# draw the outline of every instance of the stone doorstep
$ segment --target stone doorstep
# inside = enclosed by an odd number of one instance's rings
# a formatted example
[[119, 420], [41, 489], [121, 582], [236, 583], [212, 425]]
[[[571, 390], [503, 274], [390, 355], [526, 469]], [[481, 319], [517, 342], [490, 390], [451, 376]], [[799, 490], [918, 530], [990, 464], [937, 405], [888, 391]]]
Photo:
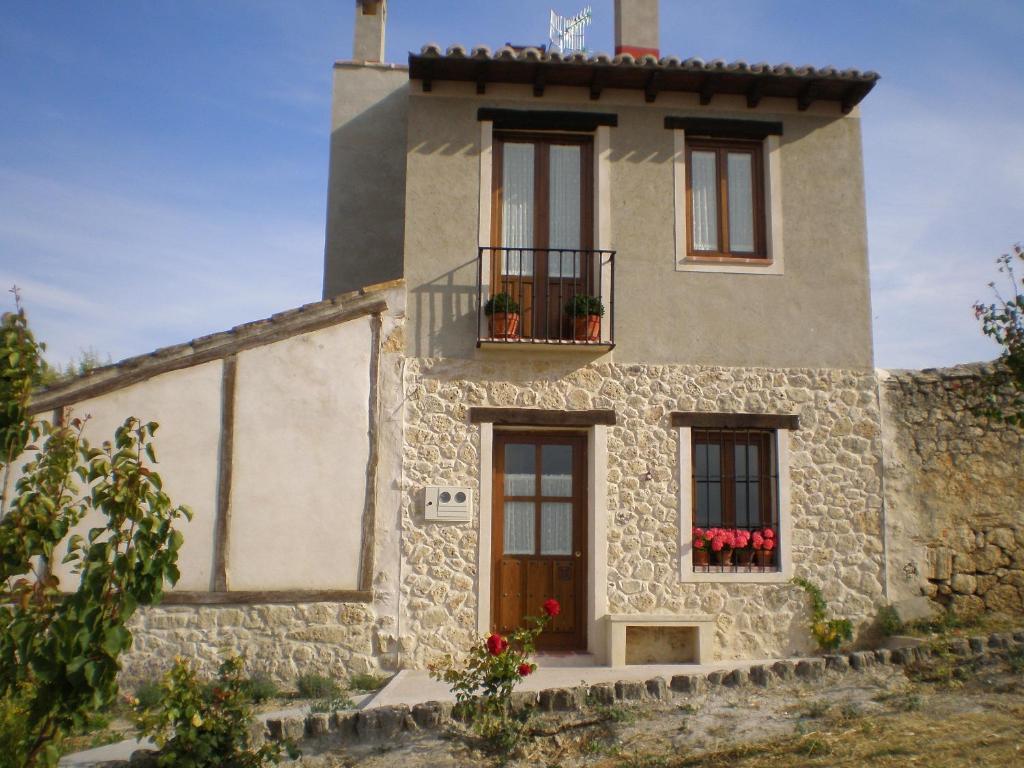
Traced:
[[[784, 681], [801, 680], [812, 683], [822, 680], [826, 675], [865, 671], [878, 666], [910, 664], [931, 655], [933, 651], [926, 645], [918, 646], [778, 660], [771, 664], [743, 664], [731, 669], [724, 669], [643, 680], [626, 680], [536, 691], [518, 691], [513, 694], [513, 707], [517, 710], [535, 708], [547, 712], [571, 712], [586, 706], [649, 701], [665, 701], [702, 695], [717, 687], [767, 687]], [[403, 704], [329, 714], [272, 717], [254, 724], [253, 737], [257, 745], [266, 739], [302, 741], [328, 739], [339, 745], [347, 743], [375, 743], [393, 739], [403, 734], [443, 728], [452, 718], [452, 702], [428, 701], [411, 706]], [[955, 638], [949, 642], [948, 650], [958, 656], [981, 656], [1024, 647], [1024, 630], [965, 638]], [[148, 750], [138, 750], [129, 761], [103, 762], [104, 766], [149, 766], [153, 753]], [[101, 765], [75, 761], [74, 766]]]

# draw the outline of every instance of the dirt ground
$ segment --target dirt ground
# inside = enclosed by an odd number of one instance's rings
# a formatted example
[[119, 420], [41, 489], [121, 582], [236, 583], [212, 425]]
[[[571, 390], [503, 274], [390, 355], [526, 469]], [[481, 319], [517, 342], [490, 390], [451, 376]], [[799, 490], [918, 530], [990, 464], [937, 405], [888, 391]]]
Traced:
[[312, 768], [378, 768], [506, 765], [512, 768], [644, 767], [745, 768], [780, 765], [789, 768], [820, 766], [927, 766], [931, 768], [970, 766], [1024, 766], [1024, 655], [1018, 650], [1000, 658], [986, 657], [982, 660], [937, 659], [908, 668], [883, 666], [866, 673], [830, 674], [822, 684], [786, 683], [770, 688], [715, 689], [704, 695], [663, 702], [596, 708], [577, 714], [537, 716], [528, 723], [535, 736], [524, 740], [515, 754], [505, 757], [488, 752], [459, 732], [410, 736], [386, 743], [304, 755], [297, 763]]

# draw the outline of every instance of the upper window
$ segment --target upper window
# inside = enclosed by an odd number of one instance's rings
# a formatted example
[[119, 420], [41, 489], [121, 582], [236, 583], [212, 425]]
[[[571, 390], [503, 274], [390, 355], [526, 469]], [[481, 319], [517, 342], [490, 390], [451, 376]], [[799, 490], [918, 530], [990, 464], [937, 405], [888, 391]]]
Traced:
[[761, 142], [736, 140], [686, 139], [686, 150], [687, 248], [688, 256], [692, 258], [737, 259], [767, 259], [767, 250], [765, 232], [764, 174]]

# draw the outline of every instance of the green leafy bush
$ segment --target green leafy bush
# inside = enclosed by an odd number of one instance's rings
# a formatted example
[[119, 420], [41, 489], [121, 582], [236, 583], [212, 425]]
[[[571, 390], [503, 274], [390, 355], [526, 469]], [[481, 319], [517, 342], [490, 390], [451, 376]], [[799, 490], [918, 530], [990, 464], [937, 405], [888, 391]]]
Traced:
[[295, 680], [299, 697], [305, 699], [331, 699], [342, 695], [342, 689], [336, 680], [330, 677], [315, 673], [303, 673]]
[[[133, 639], [126, 626], [138, 607], [159, 602], [166, 584], [174, 585], [179, 577], [176, 561], [183, 537], [174, 527], [180, 518], [191, 516], [187, 508], [173, 506], [152, 466], [156, 461], [152, 438], [158, 426], [129, 417], [102, 448], [92, 448], [83, 437], [84, 421], [68, 417], [59, 425], [32, 418], [30, 396], [42, 368], [42, 345], [35, 342], [19, 300], [16, 312], [5, 314], [0, 322], [0, 465], [0, 578], [10, 596], [0, 608], [0, 697], [5, 715], [0, 718], [0, 742], [17, 742], [2, 754], [14, 766], [56, 765], [63, 737], [85, 730], [93, 716], [116, 702], [119, 655], [130, 647]], [[66, 543], [67, 555], [62, 559], [80, 579], [77, 591], [64, 595], [50, 565]], [[99, 513], [103, 523], [83, 535], [70, 535], [90, 509]], [[27, 453], [29, 459], [12, 491], [10, 478]], [[10, 712], [25, 712], [12, 732]], [[88, 490], [81, 493], [78, 483], [87, 484]]]
[[158, 704], [162, 696], [162, 688], [160, 680], [148, 680], [139, 684], [134, 691], [134, 704], [145, 709], [150, 708]]
[[371, 691], [380, 689], [388, 682], [389, 678], [383, 675], [365, 674], [358, 674], [350, 676], [348, 684], [348, 689], [356, 691]]
[[565, 310], [566, 314], [572, 317], [584, 317], [592, 315], [603, 316], [605, 312], [605, 308], [599, 297], [584, 295], [578, 295], [565, 304]]
[[248, 677], [243, 686], [243, 689], [253, 702], [258, 704], [277, 697], [281, 694], [278, 686], [268, 674], [264, 673], [256, 673]]
[[330, 713], [342, 711], [354, 708], [354, 704], [351, 698], [345, 693], [341, 693], [334, 696], [326, 698], [314, 700], [310, 705], [310, 712], [315, 713]]
[[251, 699], [246, 689], [248, 681], [243, 674], [244, 659], [234, 656], [226, 659], [220, 666], [216, 680], [209, 684], [198, 677], [192, 665], [186, 659], [178, 658], [161, 683], [161, 698], [155, 706], [147, 708], [139, 706], [134, 717], [139, 736], [152, 738], [159, 748], [158, 766], [170, 768], [255, 768], [279, 763], [284, 751], [279, 742], [268, 742], [256, 748], [251, 742], [250, 731], [253, 720]]
[[802, 578], [794, 578], [794, 583], [805, 591], [811, 597], [811, 615], [810, 630], [819, 647], [823, 651], [829, 652], [837, 650], [844, 642], [852, 639], [852, 623], [847, 619], [827, 619], [827, 604], [821, 591], [817, 586]]
[[507, 292], [501, 292], [496, 294], [487, 301], [484, 306], [485, 315], [490, 316], [496, 313], [501, 314], [516, 314], [520, 312], [520, 306]]
[[878, 613], [878, 626], [882, 633], [887, 636], [891, 636], [899, 634], [903, 631], [904, 626], [895, 609], [891, 606], [883, 606]]
[[1013, 253], [1000, 256], [997, 260], [998, 270], [1005, 278], [1005, 284], [1002, 290], [993, 282], [988, 283], [995, 296], [995, 301], [988, 303], [977, 301], [973, 306], [976, 318], [982, 323], [982, 332], [1001, 347], [999, 370], [982, 383], [986, 394], [985, 403], [980, 409], [983, 414], [1006, 423], [1024, 426], [1024, 281], [1017, 277], [1013, 266], [1016, 261], [1024, 262], [1024, 246], [1018, 243], [1013, 248]]

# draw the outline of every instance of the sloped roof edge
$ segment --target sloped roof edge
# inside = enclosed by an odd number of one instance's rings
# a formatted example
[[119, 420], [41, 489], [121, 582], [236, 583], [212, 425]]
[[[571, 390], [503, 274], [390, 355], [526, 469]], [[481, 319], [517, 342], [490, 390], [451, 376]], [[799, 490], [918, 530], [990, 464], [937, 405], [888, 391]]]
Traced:
[[404, 284], [402, 279], [370, 286], [334, 297], [277, 313], [266, 318], [235, 326], [229, 330], [200, 337], [184, 343], [157, 349], [147, 354], [130, 357], [36, 392], [29, 409], [34, 414], [56, 409], [117, 390], [164, 373], [210, 362], [238, 352], [369, 315], [386, 312], [389, 307], [386, 298], [387, 292]]

